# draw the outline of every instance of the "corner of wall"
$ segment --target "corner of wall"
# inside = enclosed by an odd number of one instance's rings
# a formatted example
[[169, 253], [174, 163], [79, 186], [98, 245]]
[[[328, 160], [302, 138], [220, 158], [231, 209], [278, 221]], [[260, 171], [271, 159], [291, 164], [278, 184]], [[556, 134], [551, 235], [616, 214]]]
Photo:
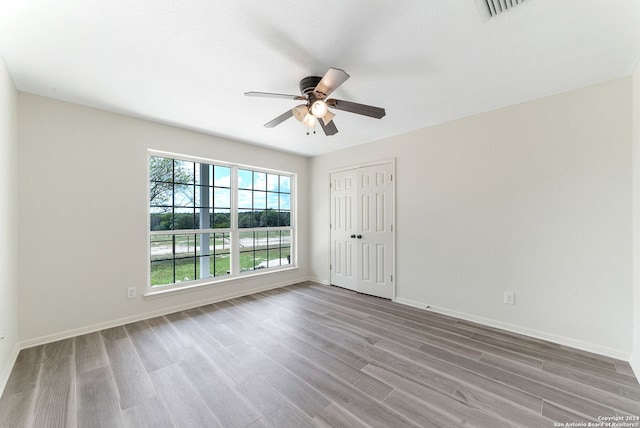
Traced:
[[633, 338], [633, 342], [632, 353], [630, 363], [636, 375], [640, 380], [640, 64], [638, 64], [632, 77], [632, 148], [633, 198], [632, 216], [633, 232], [633, 326], [632, 334]]
[[17, 237], [16, 226], [18, 221], [17, 208], [17, 148], [18, 144], [17, 127], [17, 92], [3, 58], [0, 57], [0, 199], [3, 203], [0, 207], [0, 234], [3, 238], [0, 242], [0, 253], [4, 255], [0, 260], [0, 394], [3, 392], [19, 350], [18, 333], [18, 317], [17, 308], [18, 304]]

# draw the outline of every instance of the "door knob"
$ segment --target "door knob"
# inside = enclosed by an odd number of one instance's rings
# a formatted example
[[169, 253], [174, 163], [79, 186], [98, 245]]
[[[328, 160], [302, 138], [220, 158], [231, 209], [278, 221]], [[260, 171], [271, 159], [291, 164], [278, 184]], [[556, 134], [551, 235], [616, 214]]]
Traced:
[[362, 235], [357, 235], [357, 239], [361, 239], [362, 237]]
[[356, 236], [357, 235], [353, 234], [349, 237], [352, 238], [356, 238]]

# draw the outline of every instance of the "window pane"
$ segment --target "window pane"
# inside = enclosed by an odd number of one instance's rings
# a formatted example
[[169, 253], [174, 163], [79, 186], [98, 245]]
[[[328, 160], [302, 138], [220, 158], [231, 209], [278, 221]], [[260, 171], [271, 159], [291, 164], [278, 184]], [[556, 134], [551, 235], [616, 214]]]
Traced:
[[149, 185], [149, 189], [150, 205], [161, 206], [172, 206], [173, 189], [173, 185], [169, 183], [154, 181], [150, 181]]
[[238, 227], [241, 228], [250, 228], [254, 227], [253, 215], [253, 211], [251, 210], [245, 210], [242, 209], [238, 210]]
[[213, 206], [217, 208], [230, 208], [231, 204], [230, 189], [226, 188], [214, 188], [213, 192], [214, 198]]
[[228, 254], [230, 250], [230, 238], [229, 233], [217, 233], [213, 234], [214, 238], [213, 243], [215, 250], [216, 254]]
[[154, 156], [151, 156], [149, 166], [149, 178], [150, 182], [156, 182], [173, 183], [173, 159]]
[[[281, 254], [283, 261], [283, 264], [291, 264], [291, 230], [283, 230], [281, 233], [281, 243], [282, 247], [281, 249], [282, 253]], [[284, 263], [285, 259], [287, 263]]]
[[231, 169], [228, 167], [217, 166], [217, 164], [214, 168], [214, 174], [213, 185], [220, 187], [230, 187], [231, 183], [230, 181]]
[[266, 173], [258, 172], [254, 171], [253, 174], [254, 180], [253, 189], [256, 190], [262, 190], [262, 191], [266, 190], [266, 178], [267, 174]]
[[176, 208], [174, 211], [174, 224], [173, 226], [174, 230], [189, 229], [194, 229], [195, 225], [195, 214], [193, 208]]
[[151, 286], [164, 285], [173, 283], [174, 279], [173, 260], [169, 260], [167, 261], [151, 261], [150, 274], [151, 272]]
[[195, 163], [195, 183], [200, 184], [204, 186], [212, 186], [212, 181], [213, 165], [203, 164], [199, 163]]
[[150, 207], [150, 231], [165, 230], [171, 230], [172, 228], [173, 215], [171, 207]]
[[180, 282], [191, 281], [197, 279], [196, 266], [196, 257], [190, 257], [188, 258], [181, 258], [175, 260], [175, 276], [176, 282]]
[[268, 267], [273, 267], [282, 265], [281, 260], [280, 236], [281, 231], [270, 231], [268, 237]]
[[193, 184], [194, 182], [194, 175], [195, 163], [189, 161], [179, 160], [175, 159], [174, 162], [174, 183]]
[[173, 205], [177, 207], [190, 207], [194, 206], [194, 199], [195, 201], [194, 192], [194, 186], [192, 185], [174, 184], [174, 201]]
[[241, 170], [238, 170], [238, 188], [243, 189], [252, 189], [253, 181], [253, 175], [252, 171], [239, 169]]
[[216, 254], [213, 258], [214, 263], [210, 266], [211, 272], [213, 276], [219, 276], [226, 275], [230, 274], [230, 258], [229, 254]]
[[264, 210], [266, 207], [266, 192], [260, 191], [254, 191], [253, 194], [253, 208], [256, 210]]
[[215, 228], [214, 222], [215, 220], [215, 216], [213, 212], [213, 209], [209, 208], [195, 208], [195, 225], [194, 229], [208, 229]]
[[178, 235], [175, 235], [175, 258], [191, 257], [195, 256], [196, 252], [196, 248], [198, 244], [195, 234], [182, 234]]
[[286, 193], [290, 193], [290, 177], [282, 176], [280, 176], [280, 192]]
[[150, 252], [151, 260], [164, 260], [173, 258], [173, 235], [153, 235], [150, 239]]
[[239, 235], [239, 245], [240, 267], [241, 272], [252, 270], [255, 268], [254, 232], [241, 232]]
[[253, 192], [249, 190], [239, 190], [238, 193], [238, 207], [241, 208], [252, 208], [252, 194]]
[[280, 209], [283, 210], [289, 210], [290, 208], [290, 194], [285, 194], [281, 193], [280, 196]]
[[229, 254], [230, 244], [229, 233], [217, 233], [209, 235], [210, 253], [214, 255], [209, 258], [209, 271], [211, 276], [218, 276], [230, 274], [230, 258]]
[[195, 195], [194, 199], [196, 207], [212, 207], [211, 192], [211, 188], [206, 186], [195, 186]]
[[281, 211], [279, 214], [279, 220], [280, 226], [291, 226], [291, 221], [290, 216], [291, 218], [290, 212], [286, 211]]
[[279, 194], [277, 193], [273, 193], [269, 192], [268, 194], [267, 192], [267, 208], [274, 209], [278, 210], [279, 206]]
[[282, 247], [281, 250], [281, 257], [282, 265], [291, 264], [291, 258], [290, 251], [290, 247]]
[[278, 211], [269, 209], [262, 212], [261, 214], [260, 227], [274, 227], [279, 225]]
[[215, 212], [210, 216], [212, 217], [211, 224], [211, 228], [230, 228], [230, 210], [216, 209]]
[[291, 244], [291, 231], [289, 230], [282, 230], [281, 233], [281, 245], [286, 246], [290, 246]]
[[262, 269], [268, 267], [268, 244], [267, 246], [268, 238], [268, 232], [255, 232], [254, 247], [254, 257], [255, 269]]
[[268, 174], [267, 177], [267, 190], [273, 192], [278, 192], [279, 190], [279, 176], [274, 174]]

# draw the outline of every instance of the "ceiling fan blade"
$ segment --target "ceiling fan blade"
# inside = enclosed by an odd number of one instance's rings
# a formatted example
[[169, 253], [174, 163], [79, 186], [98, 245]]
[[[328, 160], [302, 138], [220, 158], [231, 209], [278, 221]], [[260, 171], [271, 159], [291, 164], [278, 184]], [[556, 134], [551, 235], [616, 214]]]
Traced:
[[251, 91], [253, 92], [245, 92], [244, 95], [247, 96], [259, 97], [278, 98], [288, 99], [295, 100], [307, 100], [304, 96], [299, 95], [281, 94], [277, 93], [259, 92]]
[[278, 125], [293, 116], [293, 113], [291, 109], [289, 109], [282, 114], [264, 125], [264, 127], [268, 128], [272, 128]]
[[366, 105], [347, 101], [334, 99], [326, 100], [328, 106], [340, 110], [362, 115], [374, 118], [380, 119], [386, 115], [385, 109], [383, 108]]
[[334, 135], [338, 132], [337, 128], [333, 120], [331, 120], [328, 124], [324, 124], [323, 120], [318, 120], [317, 122], [319, 123], [325, 134], [325, 135], [329, 136]]
[[343, 70], [334, 68], [330, 68], [325, 74], [317, 85], [314, 91], [314, 95], [319, 99], [323, 99], [328, 96], [347, 80], [350, 76]]

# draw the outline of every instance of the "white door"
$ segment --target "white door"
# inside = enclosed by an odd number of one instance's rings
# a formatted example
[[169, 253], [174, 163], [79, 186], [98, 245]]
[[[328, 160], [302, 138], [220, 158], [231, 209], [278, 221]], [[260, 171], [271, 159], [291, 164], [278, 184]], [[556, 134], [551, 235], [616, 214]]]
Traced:
[[331, 223], [331, 283], [340, 286], [364, 293], [386, 298], [393, 298], [393, 286], [392, 282], [394, 251], [393, 244], [393, 200], [394, 196], [392, 180], [393, 164], [380, 164], [332, 174], [331, 205], [332, 214]]
[[356, 185], [357, 181], [356, 170], [352, 170], [331, 174], [331, 224], [330, 228], [331, 252], [331, 283], [346, 288], [353, 290], [357, 289], [355, 272], [357, 268], [356, 264], [356, 244], [355, 240], [356, 232]]

